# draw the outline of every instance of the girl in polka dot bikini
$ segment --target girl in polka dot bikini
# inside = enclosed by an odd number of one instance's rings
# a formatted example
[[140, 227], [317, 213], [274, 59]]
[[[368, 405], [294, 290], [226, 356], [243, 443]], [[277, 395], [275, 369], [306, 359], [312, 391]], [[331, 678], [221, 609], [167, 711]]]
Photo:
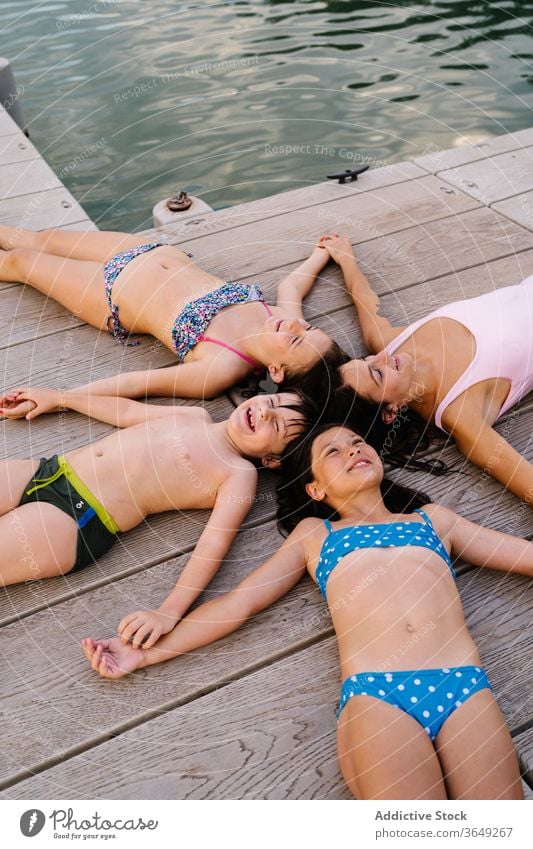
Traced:
[[83, 641], [84, 651], [93, 668], [105, 677], [118, 678], [129, 672], [187, 652], [225, 636], [289, 591], [307, 570], [327, 600], [337, 637], [343, 681], [338, 716], [337, 737], [340, 765], [349, 788], [359, 799], [522, 799], [519, 769], [513, 745], [465, 620], [449, 552], [481, 566], [533, 577], [533, 543], [481, 527], [407, 489], [383, 480], [383, 463], [374, 449], [348, 427], [325, 425], [311, 433], [296, 448], [289, 446], [280, 489], [279, 521], [283, 530], [293, 530], [276, 554], [242, 581], [235, 590], [199, 607], [149, 650], [137, 649], [119, 639]]

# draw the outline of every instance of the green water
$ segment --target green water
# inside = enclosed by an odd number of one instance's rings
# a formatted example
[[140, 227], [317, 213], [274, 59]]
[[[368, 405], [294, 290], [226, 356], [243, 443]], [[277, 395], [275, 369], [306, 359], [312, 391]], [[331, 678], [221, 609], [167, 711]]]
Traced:
[[321, 0], [182, 3], [165, 0], [150, 3], [130, 0], [60, 0], [38, 3], [27, 0], [1, 0], [0, 54], [11, 58], [18, 83], [24, 87], [22, 103], [32, 140], [100, 228], [135, 230], [150, 226], [152, 205], [183, 187], [218, 209], [325, 179], [325, 175], [362, 161], [377, 165], [415, 157], [431, 147], [442, 149], [533, 125], [533, 2], [365, 2], [358, 0]]

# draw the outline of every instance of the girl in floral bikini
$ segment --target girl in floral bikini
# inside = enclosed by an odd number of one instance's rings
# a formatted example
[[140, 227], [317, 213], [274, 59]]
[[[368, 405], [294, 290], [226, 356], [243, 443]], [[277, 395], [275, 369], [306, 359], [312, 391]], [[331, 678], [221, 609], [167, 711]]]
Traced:
[[[201, 398], [214, 396], [252, 374], [267, 370], [276, 383], [305, 371], [337, 347], [327, 334], [303, 320], [302, 302], [329, 258], [321, 237], [310, 256], [278, 285], [276, 306], [268, 306], [259, 287], [223, 280], [198, 267], [180, 248], [158, 242], [139, 244], [139, 236], [110, 232], [72, 232], [55, 229], [37, 232], [0, 225], [0, 281], [24, 282], [55, 300], [82, 319], [100, 330], [107, 330], [123, 344], [130, 333], [152, 334], [177, 355], [180, 367], [125, 373], [90, 384], [96, 393], [126, 397], [157, 395]], [[10, 400], [9, 394], [0, 399], [3, 406]]]

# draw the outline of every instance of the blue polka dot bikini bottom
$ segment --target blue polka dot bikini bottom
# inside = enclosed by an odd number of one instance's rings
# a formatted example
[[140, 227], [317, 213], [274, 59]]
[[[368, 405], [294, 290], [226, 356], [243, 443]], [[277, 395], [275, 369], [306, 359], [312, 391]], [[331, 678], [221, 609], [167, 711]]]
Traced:
[[350, 698], [360, 695], [367, 695], [386, 702], [402, 710], [419, 722], [433, 742], [446, 719], [475, 693], [483, 689], [492, 689], [485, 671], [477, 666], [462, 666], [458, 667], [405, 671], [358, 673], [347, 678], [342, 684], [338, 717]]

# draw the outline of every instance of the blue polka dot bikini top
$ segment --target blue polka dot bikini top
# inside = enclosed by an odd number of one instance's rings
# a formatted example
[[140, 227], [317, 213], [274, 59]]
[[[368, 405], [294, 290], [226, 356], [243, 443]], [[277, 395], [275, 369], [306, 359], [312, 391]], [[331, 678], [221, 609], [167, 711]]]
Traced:
[[322, 595], [326, 598], [326, 585], [330, 575], [345, 555], [362, 548], [417, 546], [429, 549], [440, 555], [449, 567], [454, 578], [456, 577], [449, 554], [437, 534], [428, 515], [418, 508], [415, 512], [422, 516], [424, 523], [413, 521], [361, 525], [334, 530], [329, 520], [324, 520], [328, 533], [321, 550], [315, 577]]

